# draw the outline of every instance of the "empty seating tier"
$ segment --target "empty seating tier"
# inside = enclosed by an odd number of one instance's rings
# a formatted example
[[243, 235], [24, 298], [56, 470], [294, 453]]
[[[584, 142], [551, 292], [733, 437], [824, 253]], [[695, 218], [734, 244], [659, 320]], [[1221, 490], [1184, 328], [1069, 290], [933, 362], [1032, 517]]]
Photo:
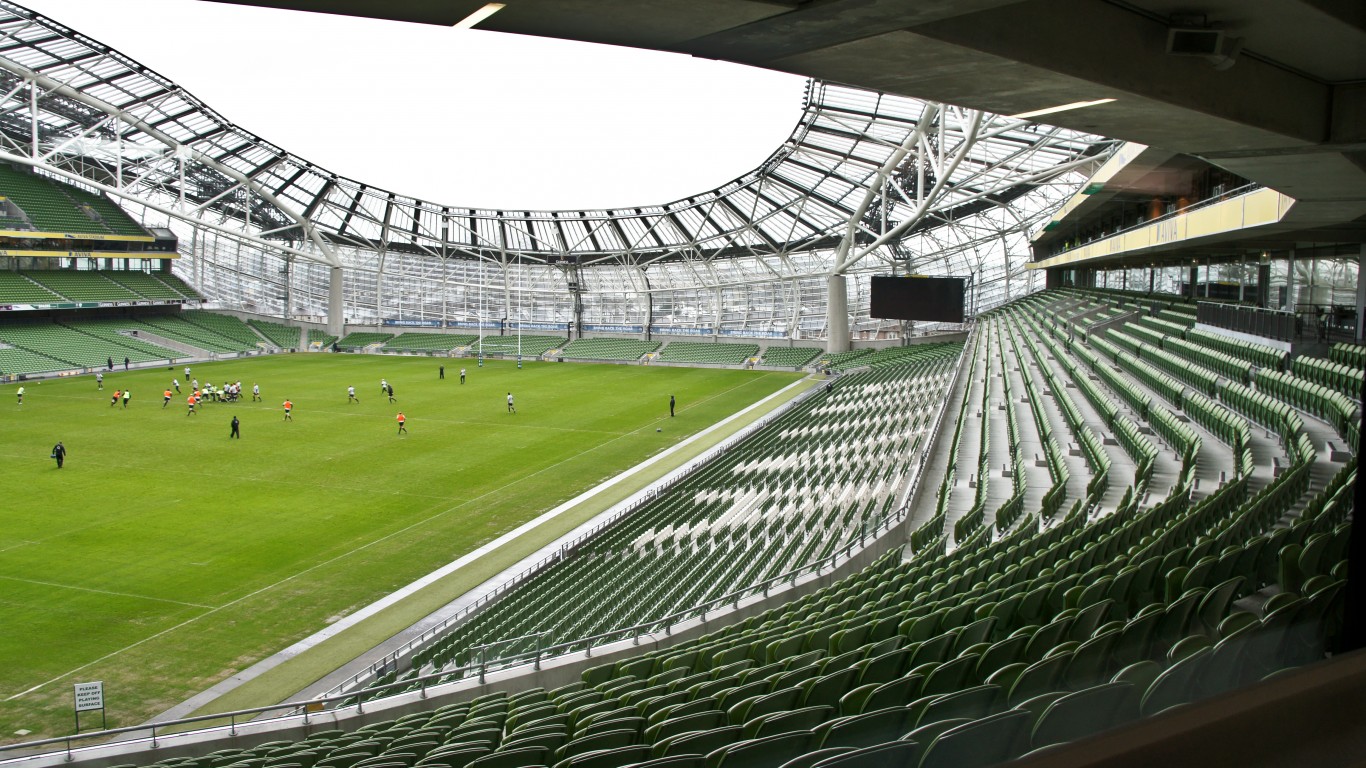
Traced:
[[493, 336], [485, 335], [482, 339], [476, 338], [469, 346], [469, 351], [474, 354], [484, 354], [509, 356], [538, 357], [553, 349], [560, 347], [567, 341], [567, 337], [561, 336], [523, 334], [519, 336], [514, 334], [510, 335]]
[[70, 301], [77, 302], [101, 302], [134, 301], [144, 298], [132, 290], [109, 279], [99, 272], [68, 270], [36, 270], [23, 273], [29, 278]]
[[188, 310], [181, 313], [179, 317], [212, 333], [235, 342], [239, 350], [243, 351], [255, 349], [263, 341], [244, 321], [235, 316], [199, 310]]
[[381, 344], [393, 338], [393, 334], [387, 333], [365, 332], [352, 332], [340, 339], [337, 343], [342, 349], [354, 350], [364, 348], [373, 344]]
[[325, 349], [338, 341], [338, 337], [327, 333], [326, 331], [317, 329], [309, 329], [307, 338], [310, 345], [317, 343], [321, 344]]
[[180, 278], [169, 272], [158, 272], [156, 275], [157, 279], [178, 293], [190, 299], [198, 300], [202, 299], [198, 292]]
[[104, 197], [30, 172], [18, 170], [7, 164], [0, 164], [0, 196], [7, 197], [26, 213], [33, 229], [74, 234], [126, 235], [148, 237], [147, 233], [120, 208]]
[[468, 334], [450, 334], [407, 332], [398, 335], [385, 344], [384, 350], [415, 352], [442, 352], [449, 351], [461, 346], [468, 346], [476, 340], [476, 336]]
[[734, 344], [676, 341], [671, 341], [658, 354], [657, 359], [664, 362], [702, 363], [707, 364], [736, 365], [744, 363], [748, 358], [756, 355], [759, 347], [753, 344]]
[[764, 351], [760, 364], [766, 366], [799, 368], [810, 364], [821, 352], [820, 348], [797, 346], [790, 347], [782, 346], [770, 346]]
[[[28, 374], [68, 369], [73, 366], [64, 362], [26, 349], [14, 347], [0, 347], [0, 375], [8, 375]], [[0, 326], [0, 340], [4, 339], [5, 329]]]
[[864, 354], [842, 359], [837, 362], [833, 361], [827, 366], [835, 370], [845, 370], [850, 368], [867, 366], [872, 367], [881, 367], [900, 364], [903, 360], [912, 359], [917, 356], [916, 345], [904, 347], [894, 347], [868, 351]]
[[161, 279], [159, 275], [137, 271], [100, 271], [100, 275], [128, 289], [149, 300], [182, 301], [196, 297], [193, 292], [184, 293]]
[[961, 344], [936, 344], [917, 347], [918, 355], [898, 367], [859, 373], [815, 394], [648, 505], [618, 523], [556, 565], [539, 574], [421, 653], [415, 666], [436, 671], [467, 663], [478, 645], [518, 637], [500, 650], [509, 654], [531, 650], [537, 631], [547, 645], [651, 621], [819, 560], [861, 536], [890, 514], [902, 476], [928, 436]]
[[573, 341], [564, 347], [561, 353], [562, 357], [580, 359], [623, 361], [638, 360], [648, 354], [657, 350], [661, 342], [632, 339], [602, 338], [585, 339], [581, 338]]
[[823, 368], [840, 368], [851, 367], [851, 363], [861, 357], [872, 354], [873, 349], [854, 349], [839, 353], [820, 356], [818, 365]]
[[[161, 359], [170, 359], [184, 357], [184, 353], [165, 348], [142, 339], [131, 336], [132, 332], [145, 329], [133, 320], [121, 319], [81, 319], [61, 321], [61, 325], [132, 351], [123, 353], [135, 361], [143, 362]], [[107, 355], [118, 358], [117, 350]]]
[[299, 328], [280, 323], [257, 319], [249, 319], [247, 324], [277, 347], [284, 349], [291, 349], [299, 347], [301, 334]]
[[0, 304], [47, 304], [64, 301], [63, 297], [19, 273], [4, 271], [0, 271]]
[[1366, 368], [1366, 345], [1362, 345], [1347, 343], [1338, 343], [1333, 345], [1330, 354], [1330, 361], [1345, 364], [1357, 369]]
[[[199, 311], [192, 315], [199, 321], [194, 323], [182, 316], [168, 315], [140, 316], [136, 318], [139, 324], [145, 326], [145, 331], [194, 347], [216, 353], [241, 352], [255, 350], [260, 340], [238, 318]], [[234, 334], [229, 336], [219, 332], [220, 328]]]
[[[1220, 386], [1220, 401], [1176, 394], [1205, 433], [1155, 404], [1137, 415], [1166, 443], [1162, 449], [1136, 429], [1119, 382], [1153, 403], [1147, 389], [1114, 372], [1116, 345], [1088, 347], [1052, 306], [1074, 296], [1049, 290], [981, 317], [965, 354], [959, 391], [946, 391], [960, 345], [922, 345], [923, 358], [853, 374], [822, 390], [537, 576], [515, 587], [415, 659], [419, 667], [464, 680], [476, 645], [496, 641], [503, 652], [653, 618], [822, 551], [880, 510], [878, 494], [859, 494], [864, 482], [900, 486], [892, 471], [925, 439], [944, 400], [959, 405], [950, 450], [977, 474], [978, 488], [950, 482], [976, 503], [1029, 491], [1019, 477], [981, 471], [983, 457], [1058, 433], [1080, 444], [1060, 460], [1083, 489], [1067, 513], [1048, 521], [1035, 507], [963, 527], [951, 552], [943, 518], [917, 509], [909, 556], [896, 547], [864, 569], [717, 630], [585, 670], [580, 681], [551, 690], [498, 691], [356, 728], [153, 763], [164, 768], [465, 768], [621, 768], [638, 764], [727, 768], [732, 766], [833, 765], [989, 766], [1217, 694], [1323, 658], [1341, 624], [1357, 458], [1337, 464], [1313, 446], [1327, 425], [1286, 410], [1285, 396], [1312, 406], [1347, 398], [1292, 375], [1260, 370], [1251, 385]], [[1273, 422], [1287, 466], [1275, 476], [1240, 474], [1197, 490], [1186, 469], [1219, 454], [1200, 441], [1270, 443], [1228, 419], [1223, 407]], [[1159, 454], [1166, 496], [1116, 481], [1118, 495], [1099, 487], [1120, 453], [1096, 434], [1114, 428], [1119, 447], [1137, 463]], [[388, 670], [379, 681], [412, 691], [423, 684]]]
[[1295, 375], [1339, 392], [1359, 401], [1362, 397], [1363, 373], [1361, 368], [1316, 357], [1302, 356], [1292, 360], [1291, 370]]
[[[57, 362], [38, 368], [33, 367], [45, 361], [37, 359], [29, 360], [27, 373], [58, 370], [80, 367], [104, 368], [110, 358], [120, 365], [126, 357], [133, 363], [173, 358], [178, 353], [116, 334], [108, 335], [89, 333], [76, 327], [50, 323], [13, 323], [0, 326], [0, 340]], [[92, 327], [100, 321], [88, 321]]]

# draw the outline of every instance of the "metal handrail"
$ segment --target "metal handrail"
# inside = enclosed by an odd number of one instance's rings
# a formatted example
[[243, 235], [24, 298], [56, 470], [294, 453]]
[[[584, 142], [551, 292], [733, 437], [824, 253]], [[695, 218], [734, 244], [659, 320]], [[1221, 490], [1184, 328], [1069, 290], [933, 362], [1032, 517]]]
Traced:
[[[729, 604], [738, 607], [739, 601], [760, 592], [766, 597], [772, 587], [790, 581], [793, 586], [802, 575], [820, 572], [828, 565], [833, 571], [842, 555], [847, 559], [853, 555], [855, 542], [852, 538], [843, 550], [779, 575], [689, 608], [643, 623], [575, 639], [536, 650], [490, 660], [483, 653], [490, 647], [545, 637], [546, 631], [470, 648], [471, 655], [480, 654], [480, 682], [490, 663], [497, 665], [494, 669], [506, 669], [531, 660], [537, 670], [544, 659], [583, 648], [586, 657], [591, 657], [593, 646], [628, 639], [635, 639], [660, 631], [669, 636], [674, 625], [692, 618], [706, 618], [707, 613]], [[713, 459], [724, 445], [728, 451], [730, 446], [743, 440], [792, 407], [817, 393], [818, 389], [811, 389], [790, 401], [786, 408], [769, 414], [741, 434], [734, 436], [692, 462], [676, 475], [653, 489], [647, 498], [642, 498], [560, 548], [555, 555], [547, 557], [464, 610], [416, 638], [364, 671], [328, 691], [362, 695], [374, 689], [349, 689], [367, 676], [382, 673], [421, 643], [434, 638], [454, 620], [468, 616], [477, 607], [484, 607], [496, 597], [575, 549], [581, 543], [622, 518]], [[909, 502], [919, 484], [931, 447], [921, 449], [916, 476], [898, 509], [874, 519], [871, 533], [879, 533], [905, 520], [909, 513]], [[464, 667], [407, 679], [404, 684], [433, 677], [445, 677], [460, 671]], [[955, 387], [964, 369], [961, 356], [948, 387]], [[942, 403], [930, 434], [936, 434], [946, 413]], [[856, 543], [862, 549], [870, 532], [866, 522]]]
[[1099, 241], [1108, 239], [1135, 231], [1151, 225], [1163, 222], [1205, 207], [1256, 191], [1265, 185], [1254, 182], [1249, 183], [1210, 197], [1195, 201], [1186, 206], [1114, 231], [1110, 233], [1104, 233], [1100, 236], [1084, 242], [1079, 242], [1069, 247], [1053, 251], [1049, 256], [1065, 253]]

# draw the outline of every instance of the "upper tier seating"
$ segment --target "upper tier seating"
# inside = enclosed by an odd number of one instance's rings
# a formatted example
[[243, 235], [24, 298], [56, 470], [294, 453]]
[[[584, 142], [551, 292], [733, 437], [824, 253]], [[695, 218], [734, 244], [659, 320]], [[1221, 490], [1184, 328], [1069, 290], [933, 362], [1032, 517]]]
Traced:
[[20, 273], [0, 273], [0, 301], [12, 290], [23, 291], [23, 302], [48, 303], [68, 301], [79, 302], [122, 302], [136, 300], [173, 301], [197, 300], [199, 296], [182, 281], [168, 273], [149, 273], [137, 271], [91, 271], [63, 269], [59, 270], [33, 270]]
[[656, 359], [667, 362], [702, 363], [729, 365], [738, 365], [744, 363], [747, 358], [757, 355], [758, 346], [753, 344], [735, 344], [671, 341], [659, 353]]
[[165, 284], [173, 290], [187, 298], [198, 300], [202, 299], [199, 293], [177, 276], [170, 272], [159, 272], [154, 274], [160, 282]]
[[47, 304], [65, 301], [63, 297], [19, 273], [7, 271], [0, 271], [0, 304]]
[[198, 297], [193, 291], [183, 292], [177, 286], [184, 286], [183, 282], [175, 279], [174, 284], [163, 279], [168, 273], [154, 273], [131, 271], [99, 271], [100, 275], [150, 300], [181, 301]]
[[147, 237], [147, 232], [134, 222], [121, 208], [102, 196], [30, 172], [18, 170], [7, 164], [0, 164], [0, 196], [7, 197], [27, 214], [31, 226], [23, 229], [78, 234], [127, 235]]
[[110, 302], [139, 300], [145, 298], [132, 290], [111, 280], [99, 272], [70, 270], [37, 270], [24, 273], [27, 277], [72, 302]]

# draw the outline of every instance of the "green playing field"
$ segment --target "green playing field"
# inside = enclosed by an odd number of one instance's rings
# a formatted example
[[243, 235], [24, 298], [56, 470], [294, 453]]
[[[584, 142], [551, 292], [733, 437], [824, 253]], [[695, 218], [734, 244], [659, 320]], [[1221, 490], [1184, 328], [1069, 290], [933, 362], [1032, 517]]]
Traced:
[[[204, 381], [242, 380], [245, 402], [207, 404], [188, 416], [184, 391], [162, 407], [162, 393], [176, 376], [187, 391], [182, 368], [107, 373], [101, 393], [92, 376], [27, 383], [22, 406], [16, 402], [17, 385], [0, 386], [0, 487], [0, 740], [11, 741], [71, 732], [73, 682], [104, 680], [110, 726], [138, 724], [656, 453], [795, 381], [797, 374], [635, 366], [492, 362], [307, 353], [194, 365], [192, 376]], [[279, 699], [326, 671], [327, 658], [255, 694]], [[59, 439], [68, 449], [65, 468], [58, 470], [48, 453]], [[133, 392], [128, 406], [109, 404], [115, 388]], [[379, 393], [382, 376], [394, 386], [396, 403]], [[241, 420], [241, 440], [229, 439], [231, 417]], [[406, 414], [408, 434], [398, 435], [398, 411]], [[678, 398], [678, 417], [667, 414], [670, 394]], [[283, 400], [294, 402], [292, 421], [284, 421]], [[507, 412], [506, 393], [515, 394], [517, 414]], [[260, 383], [263, 401], [251, 402], [251, 386]], [[360, 403], [348, 402], [346, 387], [355, 386]], [[470, 371], [467, 383], [458, 382], [461, 364]], [[235, 706], [271, 703], [237, 699]]]

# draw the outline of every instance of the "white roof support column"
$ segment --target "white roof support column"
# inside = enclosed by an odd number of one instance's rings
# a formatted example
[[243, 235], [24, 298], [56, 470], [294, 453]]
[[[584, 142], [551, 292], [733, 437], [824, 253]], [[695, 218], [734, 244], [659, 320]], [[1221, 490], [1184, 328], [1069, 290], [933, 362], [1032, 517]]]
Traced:
[[935, 118], [939, 113], [939, 105], [935, 103], [926, 103], [916, 127], [887, 159], [875, 174], [868, 181], [860, 204], [848, 219], [845, 233], [837, 248], [831, 274], [842, 274], [858, 260], [848, 258], [861, 222], [871, 204], [875, 201], [887, 180], [903, 160], [923, 139], [927, 128], [933, 125]]
[[329, 276], [327, 330], [329, 335], [340, 337], [345, 334], [344, 297], [343, 269], [339, 266], [330, 267]]
[[827, 342], [826, 351], [831, 354], [848, 351], [850, 347], [850, 334], [847, 298], [847, 277], [842, 274], [830, 274], [828, 278], [827, 323]]

